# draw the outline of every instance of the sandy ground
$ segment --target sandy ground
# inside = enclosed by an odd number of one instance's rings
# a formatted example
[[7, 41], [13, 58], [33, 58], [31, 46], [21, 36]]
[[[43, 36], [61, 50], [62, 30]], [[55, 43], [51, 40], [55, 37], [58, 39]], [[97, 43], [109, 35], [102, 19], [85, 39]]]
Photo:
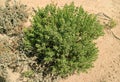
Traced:
[[[60, 81], [61, 82], [120, 82], [120, 40], [118, 40], [115, 38], [113, 36], [110, 31], [106, 30], [105, 31], [105, 35], [99, 38], [96, 42], [99, 49], [99, 54], [98, 58], [95, 62], [94, 64], [94, 68], [89, 69], [88, 72], [89, 73], [82, 73], [79, 75], [74, 75]], [[117, 26], [113, 29], [112, 30], [119, 38], [120, 36], [120, 0], [52, 0], [60, 6], [62, 6], [66, 3], [70, 3], [70, 2], [74, 1], [75, 5], [78, 6], [82, 5], [85, 10], [91, 13], [99, 13], [101, 12], [106, 14], [110, 17], [117, 21]], [[29, 8], [32, 9], [32, 7], [36, 8], [39, 7], [43, 7], [48, 4], [51, 3], [51, 0], [21, 0], [21, 3], [27, 4]], [[0, 0], [0, 5], [2, 5], [2, 2], [6, 1], [4, 0]], [[15, 80], [14, 82], [16, 82]]]

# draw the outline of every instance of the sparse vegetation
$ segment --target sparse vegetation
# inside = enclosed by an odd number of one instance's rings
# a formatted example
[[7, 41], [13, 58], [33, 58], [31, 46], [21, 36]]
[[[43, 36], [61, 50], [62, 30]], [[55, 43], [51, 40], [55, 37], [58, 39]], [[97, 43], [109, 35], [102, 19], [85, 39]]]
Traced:
[[97, 13], [96, 15], [98, 18], [100, 22], [105, 28], [110, 29], [114, 28], [117, 24], [117, 22], [115, 20], [104, 13]]
[[24, 72], [21, 74], [25, 77], [28, 77], [29, 78], [33, 76], [34, 72], [35, 71], [29, 70]]
[[78, 72], [82, 72], [85, 71], [93, 66], [93, 61], [95, 61], [97, 57], [97, 54], [98, 50], [95, 46], [95, 43], [93, 43], [93, 40], [97, 39], [99, 36], [103, 35], [103, 29], [102, 25], [100, 25], [95, 16], [84, 11], [82, 7], [75, 7], [73, 3], [70, 5], [66, 5], [62, 8], [60, 8], [56, 6], [51, 4], [46, 6], [47, 7], [39, 9], [35, 12], [35, 16], [33, 16], [32, 27], [25, 30], [23, 42], [24, 47], [24, 51], [30, 56], [35, 56], [38, 58], [38, 62], [44, 69], [44, 76], [48, 74], [51, 74], [51, 76], [56, 76], [65, 77], [75, 73], [75, 70], [78, 74]]
[[108, 23], [107, 26], [111, 29], [115, 27], [116, 25], [116, 24], [115, 20], [111, 19]]
[[27, 6], [16, 2], [14, 4], [10, 4], [10, 1], [9, 3], [10, 0], [6, 0], [5, 7], [0, 7], [0, 33], [4, 33], [9, 35], [12, 34], [16, 34], [18, 32], [19, 33], [21, 31], [21, 27], [26, 20], [27, 22], [28, 16], [28, 12], [26, 7]]

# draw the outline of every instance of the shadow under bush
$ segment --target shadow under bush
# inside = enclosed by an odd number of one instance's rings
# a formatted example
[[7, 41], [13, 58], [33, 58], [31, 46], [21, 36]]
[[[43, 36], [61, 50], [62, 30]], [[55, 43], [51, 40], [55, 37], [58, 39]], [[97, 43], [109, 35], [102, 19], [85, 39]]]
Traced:
[[0, 82], [6, 82], [5, 78], [4, 78], [0, 76]]

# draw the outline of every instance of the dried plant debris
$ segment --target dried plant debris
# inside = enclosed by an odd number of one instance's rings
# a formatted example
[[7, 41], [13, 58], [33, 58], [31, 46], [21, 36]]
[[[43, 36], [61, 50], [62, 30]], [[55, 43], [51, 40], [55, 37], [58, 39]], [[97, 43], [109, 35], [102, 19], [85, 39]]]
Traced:
[[10, 0], [7, 0], [5, 3], [5, 7], [0, 7], [0, 33], [10, 34], [14, 34], [14, 31], [16, 34], [16, 31], [20, 31], [23, 23], [27, 21], [29, 13], [28, 12], [27, 6], [19, 3], [17, 2], [12, 3], [14, 4], [10, 4]]
[[106, 14], [101, 12], [99, 13], [96, 14], [96, 15], [98, 18], [101, 24], [105, 26], [104, 27], [108, 28], [106, 29], [111, 29], [115, 27], [117, 24], [117, 22]]
[[13, 43], [12, 45], [12, 40], [8, 37], [4, 35], [2, 36], [0, 36], [0, 64], [4, 64], [12, 62], [12, 60], [15, 60], [16, 56], [14, 52], [12, 50], [13, 46], [12, 48]]

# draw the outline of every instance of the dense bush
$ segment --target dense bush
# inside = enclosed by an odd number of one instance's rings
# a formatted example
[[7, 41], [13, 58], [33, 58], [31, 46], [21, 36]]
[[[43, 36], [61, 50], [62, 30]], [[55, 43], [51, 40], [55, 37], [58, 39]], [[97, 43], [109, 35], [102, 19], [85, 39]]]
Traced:
[[25, 31], [23, 42], [24, 42], [24, 49], [28, 54], [30, 56], [37, 56], [38, 58], [38, 62], [44, 67], [44, 71], [49, 74], [53, 74], [52, 75], [64, 77], [72, 74], [76, 72], [87, 71], [85, 70], [93, 66], [92, 65], [92, 64], [95, 59], [96, 59], [98, 50], [95, 46], [95, 43], [93, 43], [93, 40], [97, 39], [99, 36], [103, 35], [103, 28], [99, 23], [94, 15], [90, 14], [89, 14], [82, 9], [84, 8], [79, 7], [75, 7], [73, 3], [70, 5], [66, 5], [62, 8], [56, 7], [57, 6], [51, 4], [46, 6], [45, 8], [37, 9], [39, 10], [35, 12], [35, 16], [33, 16], [32, 27], [26, 30]]
[[5, 5], [5, 7], [0, 7], [0, 33], [10, 34], [14, 34], [14, 33], [17, 29], [20, 30], [20, 28], [23, 23], [23, 22], [27, 21], [28, 16], [28, 12], [26, 6], [26, 5], [21, 4], [17, 2], [16, 2], [12, 4], [10, 4], [10, 0], [6, 0]]

